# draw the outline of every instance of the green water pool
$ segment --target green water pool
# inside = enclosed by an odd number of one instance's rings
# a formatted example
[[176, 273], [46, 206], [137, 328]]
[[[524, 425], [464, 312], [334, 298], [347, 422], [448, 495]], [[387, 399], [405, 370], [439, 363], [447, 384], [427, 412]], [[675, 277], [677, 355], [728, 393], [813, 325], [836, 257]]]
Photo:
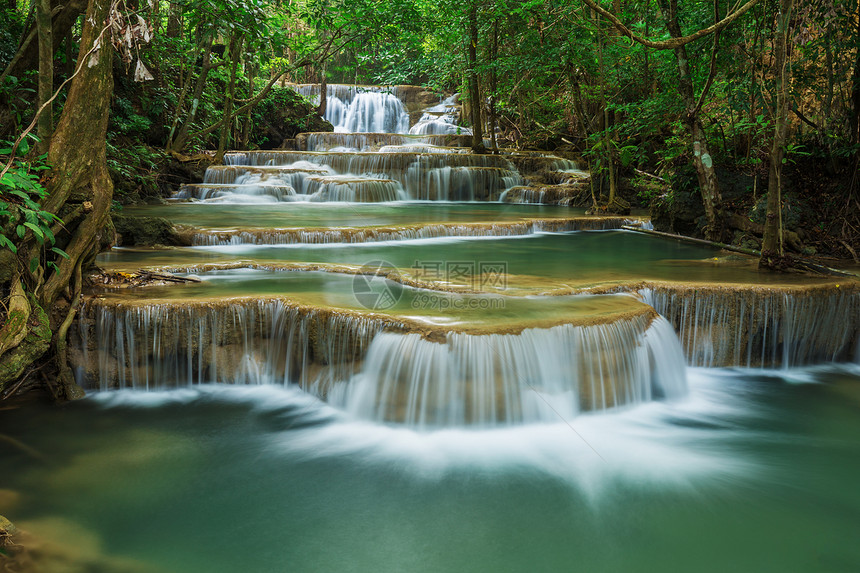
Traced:
[[123, 210], [123, 214], [134, 216], [164, 217], [174, 223], [214, 229], [221, 228], [277, 228], [300, 227], [358, 227], [388, 225], [406, 225], [426, 223], [457, 223], [514, 221], [524, 218], [566, 218], [584, 215], [585, 209], [553, 206], [488, 203], [402, 202], [386, 203], [298, 203], [251, 205], [180, 203], [165, 205], [128, 207]]
[[856, 571], [860, 565], [860, 491], [855, 485], [860, 466], [860, 372], [857, 367], [832, 366], [790, 371], [691, 370], [691, 397], [679, 403], [655, 403], [611, 414], [585, 415], [563, 423], [479, 431], [452, 430], [427, 433], [355, 421], [291, 388], [203, 386], [160, 393], [113, 392], [61, 407], [45, 405], [2, 413], [0, 433], [21, 439], [44, 457], [40, 461], [0, 441], [0, 487], [18, 492], [20, 501], [2, 512], [34, 532], [68, 541], [84, 533], [100, 543], [99, 553], [160, 573], [283, 572], [430, 573], [577, 572], [738, 571], [775, 572]]
[[557, 234], [540, 234], [509, 238], [453, 238], [355, 244], [288, 245], [270, 246], [247, 245], [166, 249], [116, 249], [99, 257], [99, 264], [106, 268], [131, 270], [146, 266], [165, 266], [179, 269], [210, 263], [285, 264], [314, 263], [360, 267], [382, 263], [411, 275], [480, 290], [481, 269], [504, 267], [506, 276], [504, 288], [526, 288], [538, 291], [646, 280], [767, 284], [808, 284], [822, 280], [800, 275], [788, 275], [759, 271], [753, 258], [743, 256], [725, 257], [721, 250], [625, 231], [583, 231]]

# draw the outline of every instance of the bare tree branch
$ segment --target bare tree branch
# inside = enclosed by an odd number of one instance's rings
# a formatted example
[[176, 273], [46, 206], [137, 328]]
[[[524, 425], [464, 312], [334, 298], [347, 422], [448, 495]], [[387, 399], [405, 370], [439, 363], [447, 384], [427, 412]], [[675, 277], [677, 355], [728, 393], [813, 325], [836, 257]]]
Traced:
[[661, 41], [653, 41], [636, 35], [613, 14], [599, 5], [593, 0], [582, 0], [585, 4], [608, 20], [624, 36], [647, 47], [662, 50], [674, 49], [723, 29], [756, 5], [761, 0], [751, 0], [735, 11], [730, 13], [722, 20], [707, 28], [701, 29], [690, 35]]

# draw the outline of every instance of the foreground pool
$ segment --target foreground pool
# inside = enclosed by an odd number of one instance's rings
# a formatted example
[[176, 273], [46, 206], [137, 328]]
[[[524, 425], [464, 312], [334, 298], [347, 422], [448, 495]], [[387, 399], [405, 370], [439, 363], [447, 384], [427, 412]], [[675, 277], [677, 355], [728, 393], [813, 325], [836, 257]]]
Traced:
[[295, 571], [312, 572], [730, 571], [855, 571], [860, 565], [860, 490], [855, 486], [860, 464], [860, 370], [856, 365], [786, 370], [690, 369], [691, 396], [678, 402], [656, 402], [612, 413], [589, 414], [551, 424], [514, 426], [502, 429], [423, 432], [355, 420], [291, 387], [204, 385], [163, 392], [107, 392], [76, 403], [6, 411], [0, 420], [0, 434], [24, 440], [42, 459], [0, 441], [1, 485], [21, 495], [14, 508], [2, 508], [22, 526], [67, 544], [86, 531], [99, 540], [103, 554], [146, 571], [173, 572]]

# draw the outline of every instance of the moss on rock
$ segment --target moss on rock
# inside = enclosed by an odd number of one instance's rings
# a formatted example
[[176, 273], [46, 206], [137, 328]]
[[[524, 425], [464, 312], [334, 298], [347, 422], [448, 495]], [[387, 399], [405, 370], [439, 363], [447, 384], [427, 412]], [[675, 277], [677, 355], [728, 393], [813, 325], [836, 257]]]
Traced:
[[180, 245], [180, 239], [173, 226], [168, 220], [160, 217], [133, 217], [124, 215], [120, 213], [113, 213], [112, 219], [120, 245], [129, 246], [176, 245]]

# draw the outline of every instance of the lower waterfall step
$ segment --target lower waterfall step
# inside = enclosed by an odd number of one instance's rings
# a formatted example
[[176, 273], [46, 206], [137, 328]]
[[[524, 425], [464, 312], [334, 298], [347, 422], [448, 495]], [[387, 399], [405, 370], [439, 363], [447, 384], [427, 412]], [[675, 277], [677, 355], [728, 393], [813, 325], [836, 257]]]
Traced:
[[[360, 310], [302, 304], [289, 299], [133, 300], [133, 292], [89, 300], [81, 312], [74, 355], [80, 383], [87, 387], [153, 389], [208, 382], [238, 384], [293, 383], [360, 417], [419, 425], [513, 423], [544, 420], [555, 408], [572, 414], [684, 394], [683, 355], [671, 328], [648, 307], [625, 295], [496, 300], [504, 304], [490, 318], [478, 302], [489, 297], [432, 294], [466, 308], [414, 308], [409, 312]], [[556, 405], [548, 409], [533, 401], [534, 393]], [[368, 411], [368, 393], [378, 396], [378, 408]]]
[[860, 281], [841, 282], [809, 287], [737, 285], [688, 285], [654, 284], [639, 291], [643, 301], [669, 320], [679, 335], [689, 364], [699, 366], [789, 367], [828, 362], [860, 361]]
[[192, 227], [184, 227], [176, 231], [181, 243], [188, 246], [207, 246], [252, 244], [263, 245], [292, 244], [357, 243], [453, 237], [492, 237], [521, 236], [544, 232], [555, 233], [589, 230], [616, 230], [631, 224], [642, 224], [641, 220], [624, 217], [574, 217], [576, 218], [529, 219], [513, 222], [487, 223], [435, 223], [415, 225], [337, 228], [339, 227], [270, 229], [196, 229]]

